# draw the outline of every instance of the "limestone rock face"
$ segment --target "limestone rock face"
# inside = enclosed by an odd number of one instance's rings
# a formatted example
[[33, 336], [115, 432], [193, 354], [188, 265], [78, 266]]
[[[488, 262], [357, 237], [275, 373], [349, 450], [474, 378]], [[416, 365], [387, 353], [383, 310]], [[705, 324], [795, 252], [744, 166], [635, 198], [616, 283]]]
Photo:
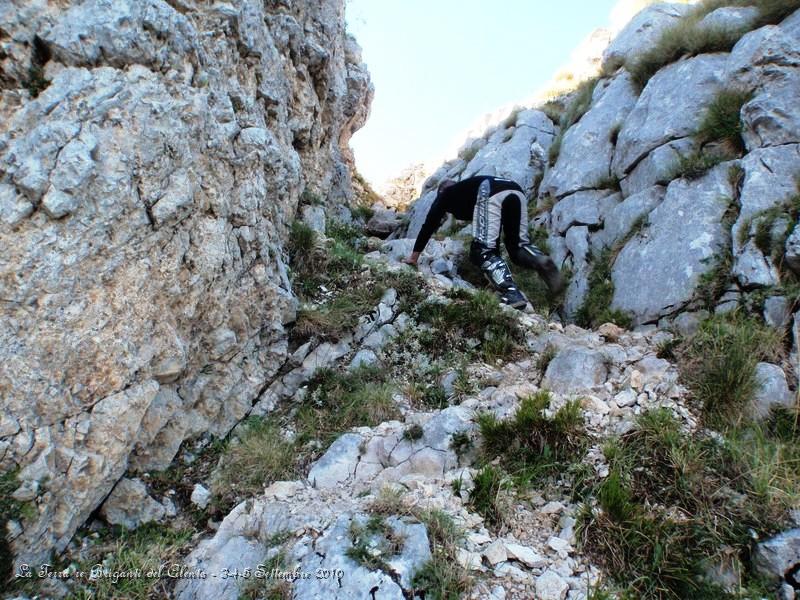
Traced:
[[679, 61], [667, 66], [657, 73], [648, 83], [620, 131], [613, 163], [615, 173], [621, 180], [651, 151], [677, 138], [692, 135], [700, 124], [704, 111], [722, 87], [727, 58], [726, 54], [710, 54]]
[[[283, 324], [293, 318], [294, 307], [281, 250], [304, 187], [322, 193], [328, 203], [346, 201], [350, 192], [348, 139], [367, 117], [373, 90], [356, 44], [344, 32], [344, 1], [269, 3], [249, 0], [213, 4], [156, 0], [86, 0], [72, 4], [17, 0], [0, 6], [0, 28], [13, 41], [3, 42], [0, 102], [0, 316], [0, 469], [20, 468], [20, 485], [40, 482], [34, 519], [26, 519], [12, 545], [19, 559], [35, 563], [52, 548], [61, 549], [127, 469], [165, 468], [185, 438], [205, 432], [223, 436], [249, 411], [256, 396], [287, 355]], [[36, 87], [28, 77], [33, 68], [43, 74]]]
[[664, 199], [649, 215], [647, 227], [627, 243], [620, 253], [613, 267], [612, 276], [615, 288], [612, 307], [632, 313], [640, 324], [677, 311], [690, 301], [700, 275], [712, 267], [711, 261], [726, 242], [726, 233], [722, 220], [732, 201], [732, 190], [728, 178], [728, 166], [723, 163], [698, 182], [676, 180], [668, 187]]
[[636, 15], [620, 32], [611, 42], [603, 53], [603, 63], [612, 66], [618, 66], [622, 64], [630, 57], [635, 57], [653, 45], [664, 31], [675, 24], [690, 9], [686, 4], [674, 3], [657, 3], [647, 7]]
[[540, 187], [540, 195], [549, 194], [560, 198], [568, 194], [589, 188], [604, 187], [611, 176], [611, 163], [614, 151], [614, 131], [618, 132], [637, 100], [637, 95], [627, 72], [623, 71], [610, 81], [599, 84], [595, 90], [591, 109], [572, 127], [564, 135], [558, 161], [553, 168], [549, 170]]

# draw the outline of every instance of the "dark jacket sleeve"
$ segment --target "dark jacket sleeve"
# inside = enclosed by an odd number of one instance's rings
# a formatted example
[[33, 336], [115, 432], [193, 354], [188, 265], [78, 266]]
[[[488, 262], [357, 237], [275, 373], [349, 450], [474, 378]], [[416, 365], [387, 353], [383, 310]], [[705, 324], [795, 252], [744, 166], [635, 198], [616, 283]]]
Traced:
[[414, 252], [420, 252], [424, 249], [431, 237], [439, 227], [446, 212], [442, 198], [439, 194], [435, 199], [430, 208], [425, 221], [419, 233], [413, 249]]

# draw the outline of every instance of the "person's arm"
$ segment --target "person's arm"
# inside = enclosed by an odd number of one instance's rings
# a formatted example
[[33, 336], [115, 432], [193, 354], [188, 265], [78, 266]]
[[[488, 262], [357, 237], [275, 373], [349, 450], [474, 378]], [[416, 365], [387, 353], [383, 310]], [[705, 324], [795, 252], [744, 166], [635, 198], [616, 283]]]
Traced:
[[415, 265], [417, 264], [419, 257], [430, 239], [439, 227], [446, 212], [444, 204], [441, 200], [441, 196], [437, 196], [430, 208], [425, 221], [421, 228], [413, 248], [411, 255], [404, 262]]

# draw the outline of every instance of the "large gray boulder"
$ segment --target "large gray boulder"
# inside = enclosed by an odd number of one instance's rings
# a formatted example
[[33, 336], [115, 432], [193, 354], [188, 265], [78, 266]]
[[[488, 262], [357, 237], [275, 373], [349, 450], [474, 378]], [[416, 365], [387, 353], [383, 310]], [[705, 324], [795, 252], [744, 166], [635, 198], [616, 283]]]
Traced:
[[546, 174], [539, 190], [539, 196], [551, 195], [559, 198], [577, 191], [608, 186], [611, 175], [611, 162], [614, 149], [614, 133], [619, 131], [628, 114], [633, 108], [638, 97], [627, 71], [623, 71], [610, 80], [602, 80], [594, 90], [591, 108], [583, 117], [564, 134], [557, 163]]
[[755, 552], [754, 563], [758, 573], [772, 581], [779, 581], [800, 564], [800, 529], [791, 529], [758, 544]]
[[764, 86], [756, 93], [755, 97], [744, 105], [741, 112], [743, 127], [742, 135], [748, 150], [770, 146], [800, 143], [800, 104], [797, 100], [800, 96], [800, 68], [782, 70], [773, 75], [768, 85]]
[[746, 31], [752, 29], [760, 14], [758, 8], [754, 6], [748, 6], [740, 7], [730, 6], [728, 7], [721, 7], [712, 11], [700, 20], [697, 26], [699, 31]]
[[693, 137], [681, 137], [658, 147], [644, 157], [620, 183], [621, 190], [626, 197], [634, 195], [656, 185], [666, 185], [674, 179], [675, 170], [680, 160], [698, 150], [700, 146], [699, 142]]
[[654, 44], [667, 29], [675, 25], [690, 9], [688, 5], [680, 3], [656, 3], [647, 7], [637, 14], [617, 35], [603, 53], [603, 64], [615, 68], [622, 65], [631, 57], [635, 58], [653, 46]]
[[728, 234], [722, 221], [733, 200], [733, 192], [729, 178], [729, 164], [721, 164], [698, 181], [677, 180], [669, 184], [663, 201], [649, 214], [647, 228], [628, 242], [617, 257], [612, 270], [612, 278], [615, 288], [612, 307], [630, 313], [637, 324], [657, 321], [661, 317], [677, 312], [692, 299], [701, 275], [713, 267], [713, 259], [723, 251], [723, 245], [728, 243]]
[[612, 167], [618, 178], [622, 179], [643, 159], [655, 149], [673, 140], [694, 135], [704, 115], [704, 110], [713, 100], [725, 82], [724, 76], [727, 59], [727, 54], [707, 54], [678, 61], [665, 67], [653, 76], [646, 86], [620, 132]]
[[726, 80], [746, 89], [756, 90], [764, 86], [774, 79], [780, 80], [785, 75], [784, 70], [800, 67], [800, 48], [798, 44], [800, 37], [800, 10], [778, 25], [766, 26], [745, 34], [732, 49], [726, 71]]

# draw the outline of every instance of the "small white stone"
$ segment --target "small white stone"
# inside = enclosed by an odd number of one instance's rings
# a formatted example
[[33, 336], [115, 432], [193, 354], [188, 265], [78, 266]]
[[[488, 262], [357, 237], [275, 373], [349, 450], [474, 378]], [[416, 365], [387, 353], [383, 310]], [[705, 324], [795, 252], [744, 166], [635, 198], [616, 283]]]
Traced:
[[472, 552], [460, 548], [456, 550], [456, 560], [461, 567], [470, 570], [482, 570], [482, 558], [480, 553]]
[[561, 502], [553, 501], [548, 503], [540, 509], [540, 512], [544, 514], [552, 514], [559, 513], [563, 511], [565, 507]]
[[565, 600], [569, 588], [567, 582], [559, 575], [553, 571], [548, 570], [536, 579], [535, 586], [538, 600]]
[[615, 395], [614, 400], [619, 407], [624, 407], [631, 406], [637, 402], [637, 396], [636, 392], [632, 389], [629, 388], [622, 391]]
[[491, 537], [487, 535], [480, 533], [472, 533], [467, 536], [467, 541], [471, 544], [477, 546], [481, 546], [490, 542], [491, 542]]
[[525, 582], [529, 580], [530, 576], [520, 569], [510, 564], [506, 563], [497, 567], [494, 572], [497, 577], [509, 577], [518, 582]]
[[630, 379], [630, 385], [633, 389], [637, 390], [641, 390], [643, 386], [643, 376], [641, 372], [635, 369], [631, 372]]
[[561, 558], [566, 558], [568, 554], [572, 549], [570, 544], [567, 541], [555, 536], [551, 536], [547, 541], [547, 545], [552, 549], [558, 553]]
[[530, 548], [518, 544], [510, 543], [506, 543], [505, 547], [508, 554], [509, 558], [517, 560], [532, 568], [541, 567], [547, 564], [547, 560]]
[[483, 555], [489, 562], [493, 566], [505, 561], [508, 560], [508, 553], [502, 541], [498, 540], [491, 544], [483, 551]]
[[55, 188], [51, 187], [42, 200], [42, 206], [47, 214], [53, 219], [57, 219], [65, 216], [75, 211], [78, 206], [78, 198]]
[[199, 483], [194, 486], [190, 499], [192, 503], [204, 510], [207, 506], [211, 497], [211, 492]]

